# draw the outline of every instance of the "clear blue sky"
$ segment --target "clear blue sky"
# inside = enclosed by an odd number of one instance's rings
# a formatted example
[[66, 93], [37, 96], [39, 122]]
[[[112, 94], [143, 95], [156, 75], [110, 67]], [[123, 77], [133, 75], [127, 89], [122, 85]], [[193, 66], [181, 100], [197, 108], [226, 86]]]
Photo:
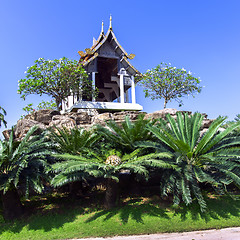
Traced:
[[[240, 111], [240, 0], [206, 0], [198, 1], [186, 0], [181, 1], [177, 0], [121, 1], [87, 1], [73, 0], [67, 1], [53, 0], [49, 1], [43, 0], [34, 1], [28, 0], [14, 1], [5, 1], [1, 0], [0, 6], [0, 106], [4, 107], [8, 114], [6, 118], [9, 127], [16, 123], [19, 118], [23, 113], [22, 108], [29, 103], [38, 104], [43, 98], [36, 96], [30, 97], [24, 102], [17, 93], [18, 80], [24, 77], [27, 66], [31, 66], [35, 60], [41, 57], [48, 59], [56, 59], [64, 56], [73, 59], [79, 59], [78, 51], [91, 47], [93, 37], [97, 38], [100, 32], [102, 19], [104, 22], [105, 33], [108, 28], [110, 13], [113, 18], [113, 29], [119, 42], [127, 52], [137, 54], [132, 63], [141, 73], [154, 67], [161, 62], [169, 62], [174, 66], [192, 71], [196, 77], [200, 77], [205, 88], [196, 98], [184, 98], [184, 106], [179, 108], [177, 103], [169, 103], [167, 107], [207, 113], [210, 118], [215, 118], [219, 115], [229, 116], [232, 120]], [[152, 112], [163, 108], [163, 100], [153, 101], [144, 98], [142, 89], [137, 87], [137, 102], [142, 105], [145, 112]]]

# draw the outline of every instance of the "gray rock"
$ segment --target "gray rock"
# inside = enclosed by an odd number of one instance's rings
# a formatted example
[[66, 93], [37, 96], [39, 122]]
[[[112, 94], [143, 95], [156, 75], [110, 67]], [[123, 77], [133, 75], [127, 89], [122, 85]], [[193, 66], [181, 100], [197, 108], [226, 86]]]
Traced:
[[50, 122], [49, 127], [55, 127], [55, 126], [59, 128], [66, 127], [64, 128], [70, 129], [76, 127], [77, 125], [75, 120], [66, 115], [56, 115], [52, 117], [52, 121]]
[[172, 116], [176, 116], [176, 113], [179, 112], [175, 109], [170, 108], [166, 108], [166, 109], [161, 110], [153, 112], [154, 113], [149, 113], [145, 115], [145, 119], [156, 119], [161, 118], [166, 119], [165, 115], [166, 116], [168, 114], [170, 114]]
[[130, 120], [136, 120], [140, 113], [141, 114], [146, 114], [145, 112], [131, 111], [123, 111], [121, 112], [117, 112], [113, 113], [113, 120], [118, 121], [124, 121], [126, 116], [129, 116]]
[[96, 115], [92, 117], [92, 122], [90, 123], [94, 124], [98, 124], [105, 125], [106, 123], [106, 121], [114, 119], [113, 118], [112, 114], [113, 115], [114, 114], [107, 112], [103, 113], [101, 113]]
[[72, 112], [68, 113], [65, 115], [73, 119], [74, 119], [77, 125], [87, 124], [91, 124], [91, 118], [88, 114], [87, 112]]
[[209, 128], [211, 124], [214, 120], [215, 119], [203, 119], [202, 124], [202, 128]]
[[44, 124], [49, 125], [49, 124], [52, 120], [52, 117], [56, 115], [60, 115], [60, 112], [55, 110], [45, 109], [37, 111], [34, 114], [34, 120], [40, 122]]
[[[19, 120], [14, 131], [15, 137], [18, 139], [22, 139], [30, 128], [35, 125], [38, 125], [40, 129], [39, 131], [46, 129], [46, 128], [56, 126], [60, 128], [65, 127], [69, 129], [76, 127], [82, 127], [86, 129], [90, 128], [96, 124], [100, 124], [105, 126], [107, 121], [114, 120], [117, 124], [121, 125], [127, 115], [128, 115], [131, 121], [135, 121], [140, 114], [145, 114], [144, 119], [156, 119], [161, 118], [166, 119], [166, 115], [169, 114], [176, 120], [176, 113], [179, 112], [186, 113], [189, 115], [193, 113], [189, 111], [178, 111], [175, 109], [168, 108], [161, 110], [155, 112], [146, 114], [145, 112], [128, 111], [124, 111], [112, 113], [108, 112], [103, 113], [99, 113], [95, 110], [92, 115], [86, 111], [82, 111], [67, 113], [61, 115], [60, 112], [46, 109], [47, 110], [40, 110], [32, 114], [28, 115], [23, 119]], [[207, 119], [207, 115], [205, 113], [201, 115], [205, 116], [204, 117], [201, 129], [201, 136], [205, 133], [211, 124], [215, 120]], [[5, 139], [9, 139], [11, 130], [5, 130], [3, 133]]]
[[34, 133], [36, 134], [40, 134], [41, 132], [42, 131], [46, 129], [46, 126], [42, 123], [38, 122], [34, 120], [28, 119], [22, 119], [18, 121], [16, 126], [14, 132], [16, 139], [22, 139], [27, 133], [30, 128], [37, 125], [40, 128]]
[[11, 129], [6, 129], [8, 130], [4, 130], [2, 133], [6, 141], [7, 140], [8, 141], [10, 137], [10, 135], [12, 131]]

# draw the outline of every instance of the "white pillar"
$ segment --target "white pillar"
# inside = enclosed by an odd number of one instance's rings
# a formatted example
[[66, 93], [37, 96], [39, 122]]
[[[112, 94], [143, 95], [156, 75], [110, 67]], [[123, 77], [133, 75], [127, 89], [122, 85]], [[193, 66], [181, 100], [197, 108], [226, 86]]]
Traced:
[[132, 80], [131, 83], [131, 90], [132, 100], [132, 104], [136, 104], [136, 98], [135, 91], [135, 87], [134, 76], [132, 76], [131, 79]]
[[124, 75], [122, 74], [120, 74], [120, 103], [124, 103]]
[[74, 103], [78, 102], [77, 101], [77, 95], [75, 93], [74, 98]]
[[129, 103], [129, 90], [126, 90], [125, 94], [126, 98], [126, 103]]
[[62, 111], [65, 112], [65, 100], [62, 100]]
[[68, 96], [68, 108], [72, 107], [74, 103], [73, 94], [72, 92], [70, 96]]
[[[93, 72], [92, 73], [92, 89], [95, 93], [95, 74], [97, 73]], [[95, 102], [96, 100], [94, 95], [92, 95], [92, 102]]]

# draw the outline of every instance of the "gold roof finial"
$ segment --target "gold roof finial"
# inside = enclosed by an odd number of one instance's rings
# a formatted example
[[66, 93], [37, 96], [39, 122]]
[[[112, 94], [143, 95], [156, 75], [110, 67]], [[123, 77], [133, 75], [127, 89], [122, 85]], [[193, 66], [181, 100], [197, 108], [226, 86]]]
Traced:
[[102, 24], [101, 33], [104, 33], [104, 23], [102, 19]]
[[110, 22], [109, 29], [112, 30], [112, 15], [110, 13]]

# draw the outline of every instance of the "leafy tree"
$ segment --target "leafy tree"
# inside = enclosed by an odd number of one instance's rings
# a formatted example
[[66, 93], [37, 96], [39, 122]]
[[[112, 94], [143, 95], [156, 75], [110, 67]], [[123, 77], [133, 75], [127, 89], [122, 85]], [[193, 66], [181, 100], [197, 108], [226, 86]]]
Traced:
[[239, 146], [240, 142], [240, 138], [235, 136], [231, 135], [232, 131], [239, 126], [238, 122], [221, 132], [218, 132], [219, 128], [224, 122], [226, 118], [220, 117], [213, 122], [206, 133], [202, 137], [200, 133], [203, 117], [200, 113], [196, 113], [190, 117], [186, 114], [177, 113], [177, 117], [176, 121], [169, 115], [167, 115], [167, 122], [161, 119], [159, 120], [159, 124], [152, 126], [149, 125], [149, 129], [159, 140], [161, 144], [154, 142], [146, 142], [138, 143], [139, 146], [155, 148], [157, 152], [167, 152], [172, 154], [172, 158], [163, 160], [168, 165], [171, 170], [164, 170], [163, 180], [161, 189], [164, 195], [173, 194], [175, 204], [179, 204], [182, 199], [186, 204], [190, 204], [195, 196], [203, 212], [206, 208], [206, 203], [202, 195], [199, 183], [207, 183], [220, 192], [225, 192], [225, 186], [233, 182], [240, 187], [240, 166], [239, 162], [240, 150]]
[[180, 69], [173, 67], [170, 64], [162, 63], [161, 64], [143, 74], [141, 78], [140, 85], [144, 87], [145, 97], [149, 97], [153, 100], [158, 99], [164, 99], [164, 108], [166, 108], [167, 103], [172, 100], [176, 100], [179, 104], [180, 107], [183, 104], [181, 99], [183, 96], [190, 95], [194, 96], [195, 93], [200, 93], [202, 88], [199, 86], [200, 82], [199, 78], [193, 77], [191, 71], [187, 72], [184, 68]]
[[84, 68], [75, 60], [70, 60], [64, 57], [63, 58], [52, 60], [45, 60], [44, 58], [40, 58], [36, 60], [34, 65], [28, 68], [26, 72], [26, 78], [19, 81], [19, 87], [18, 92], [25, 101], [26, 96], [30, 94], [40, 94], [38, 95], [46, 94], [54, 99], [58, 110], [62, 109], [61, 108], [61, 101], [72, 93], [79, 96], [83, 92], [90, 97], [92, 94], [92, 85]]
[[47, 166], [46, 156], [51, 154], [48, 149], [51, 144], [46, 140], [44, 136], [32, 136], [38, 127], [36, 126], [31, 128], [21, 142], [14, 141], [13, 132], [12, 130], [9, 141], [0, 141], [0, 183], [1, 197], [3, 205], [3, 210], [4, 216], [6, 220], [11, 220], [22, 215], [23, 210], [18, 191], [20, 187], [25, 190], [26, 197], [28, 197], [29, 191], [30, 188], [39, 193], [43, 190], [42, 180], [47, 178], [43, 171]]
[[0, 106], [0, 112], [1, 110], [0, 115], [0, 128], [2, 124], [3, 123], [5, 127], [7, 127], [7, 123], [5, 119], [4, 118], [6, 115], [7, 114], [5, 110]]

